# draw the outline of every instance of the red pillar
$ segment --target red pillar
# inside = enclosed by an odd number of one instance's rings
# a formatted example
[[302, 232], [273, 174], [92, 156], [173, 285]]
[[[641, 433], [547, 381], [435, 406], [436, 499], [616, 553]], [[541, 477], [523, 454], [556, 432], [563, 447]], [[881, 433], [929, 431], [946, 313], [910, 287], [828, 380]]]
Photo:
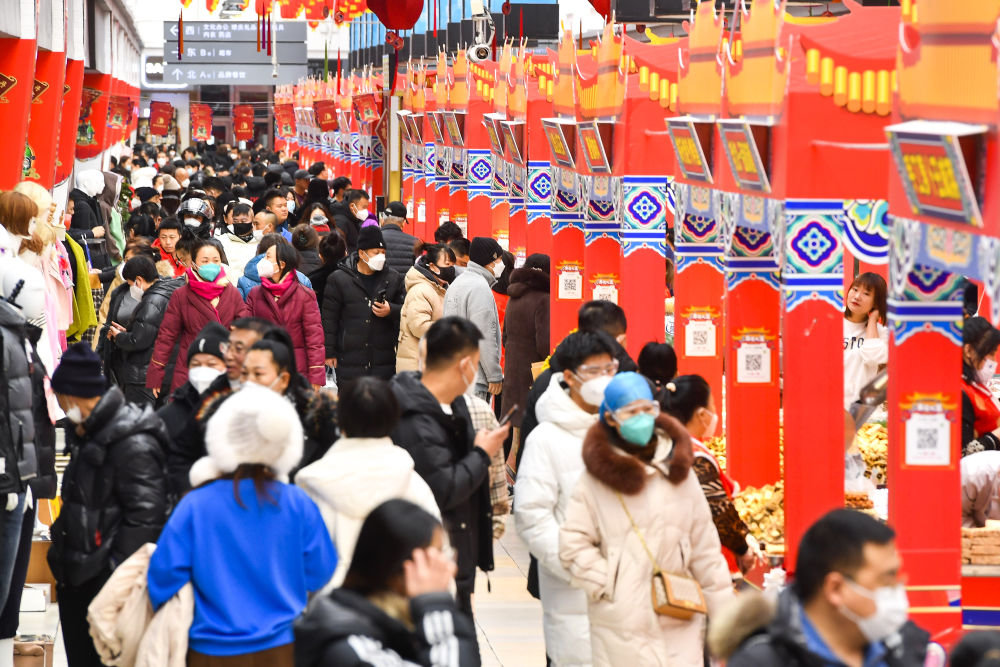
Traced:
[[85, 73], [83, 79], [83, 96], [76, 145], [76, 158], [82, 160], [92, 158], [100, 154], [107, 147], [107, 115], [109, 103], [111, 80], [111, 74], [93, 73]]
[[465, 147], [453, 143], [448, 149], [450, 156], [448, 171], [448, 214], [451, 220], [457, 224], [465, 231], [465, 236], [470, 239], [474, 236], [469, 229], [468, 202], [466, 164], [467, 156]]
[[39, 49], [36, 58], [35, 79], [28, 131], [28, 143], [34, 158], [28, 165], [29, 157], [26, 153], [24, 169], [22, 175], [24, 179], [36, 182], [50, 190], [55, 184], [59, 134], [52, 129], [60, 127], [60, 117], [63, 106], [63, 86], [66, 75], [66, 54], [62, 52], [52, 52]]
[[585, 270], [584, 291], [584, 300], [601, 299], [619, 303], [622, 286], [622, 249], [619, 225], [616, 219], [613, 177], [603, 174], [595, 175], [588, 173], [579, 175], [583, 186], [583, 197], [580, 205], [584, 208], [584, 238], [585, 242], [584, 259]]
[[13, 39], [0, 39], [0, 125], [3, 129], [4, 139], [0, 146], [0, 190], [10, 189], [22, 179], [22, 171], [26, 156], [25, 149], [29, 123], [29, 112], [32, 96], [32, 86], [35, 64], [36, 42], [32, 39]]
[[552, 104], [533, 86], [528, 86], [527, 124], [525, 132], [527, 156], [527, 179], [525, 185], [526, 215], [526, 255], [537, 253], [551, 255], [553, 240], [550, 213], [552, 186], [549, 152], [541, 119], [552, 115]]
[[82, 95], [84, 62], [80, 60], [67, 60], [65, 78], [62, 96], [62, 110], [59, 123], [59, 136], [57, 153], [55, 183], [60, 184], [69, 178], [74, 168], [74, 163], [78, 125]]

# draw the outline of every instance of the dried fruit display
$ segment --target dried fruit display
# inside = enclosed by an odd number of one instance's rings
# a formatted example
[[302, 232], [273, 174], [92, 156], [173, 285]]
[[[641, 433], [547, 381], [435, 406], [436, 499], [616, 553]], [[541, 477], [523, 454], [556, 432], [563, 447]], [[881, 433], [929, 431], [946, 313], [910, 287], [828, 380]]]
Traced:
[[752, 487], [747, 487], [733, 499], [735, 507], [753, 535], [761, 542], [768, 544], [784, 542], [784, 495], [783, 482], [779, 482], [773, 485], [765, 485], [759, 489]]
[[886, 479], [888, 444], [888, 431], [885, 423], [873, 422], [864, 425], [859, 431], [856, 437], [858, 448], [867, 467], [866, 476], [872, 480], [876, 485], [886, 485]]

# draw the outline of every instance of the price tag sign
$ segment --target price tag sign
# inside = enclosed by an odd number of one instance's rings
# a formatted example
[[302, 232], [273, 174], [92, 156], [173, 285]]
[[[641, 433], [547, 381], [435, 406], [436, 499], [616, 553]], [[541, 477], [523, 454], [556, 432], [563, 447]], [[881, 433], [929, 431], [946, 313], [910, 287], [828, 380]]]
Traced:
[[678, 163], [685, 180], [701, 182], [707, 184], [713, 183], [713, 178], [699, 137], [694, 122], [688, 117], [667, 119], [668, 130]]
[[559, 274], [559, 281], [558, 298], [569, 300], [582, 300], [583, 296], [583, 276], [579, 268], [562, 269]]
[[417, 221], [420, 223], [426, 223], [426, 202], [422, 200], [417, 203]]
[[608, 174], [612, 172], [600, 131], [596, 120], [579, 124], [578, 131], [584, 155], [589, 171], [594, 174]]
[[733, 176], [741, 190], [747, 190], [767, 193], [771, 191], [769, 181], [751, 127], [744, 119], [717, 121], [723, 148]]
[[685, 330], [685, 352], [688, 357], [716, 357], [716, 325], [709, 319], [688, 320]]
[[893, 158], [913, 213], [939, 219], [982, 227], [983, 223], [979, 205], [959, 138], [984, 132], [986, 127], [956, 123], [912, 121], [887, 128]]
[[928, 413], [924, 412], [912, 412], [906, 422], [905, 433], [905, 465], [910, 466], [950, 466], [950, 424], [945, 413], [941, 412]]
[[751, 343], [743, 342], [737, 350], [737, 382], [744, 384], [767, 384], [771, 382], [771, 351], [766, 343]]
[[504, 118], [501, 114], [486, 114], [483, 118], [482, 122], [487, 132], [493, 154], [501, 156], [504, 154], [504, 150], [498, 122]]
[[552, 120], [543, 120], [543, 126], [546, 138], [548, 142], [553, 160], [559, 165], [568, 169], [575, 169], [575, 160], [567, 136], [567, 131], [571, 131], [575, 141], [575, 125], [570, 125]]

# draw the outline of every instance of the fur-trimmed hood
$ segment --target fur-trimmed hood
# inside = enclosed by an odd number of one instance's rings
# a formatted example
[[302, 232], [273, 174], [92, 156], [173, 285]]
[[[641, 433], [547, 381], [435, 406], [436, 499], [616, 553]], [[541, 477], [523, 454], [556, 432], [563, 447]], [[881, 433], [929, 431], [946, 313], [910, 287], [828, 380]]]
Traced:
[[550, 275], [540, 269], [526, 268], [521, 268], [513, 271], [511, 275], [507, 293], [511, 299], [516, 299], [521, 297], [531, 291], [550, 293]]
[[707, 640], [712, 655], [718, 659], [725, 660], [731, 657], [746, 639], [767, 627], [776, 617], [778, 608], [777, 599], [757, 592], [746, 592], [737, 596], [732, 603], [726, 606], [713, 618], [709, 628]]
[[[639, 494], [645, 486], [649, 472], [645, 463], [622, 449], [620, 438], [615, 430], [601, 422], [597, 422], [588, 431], [583, 444], [582, 456], [588, 472], [607, 486], [626, 495]], [[679, 484], [685, 480], [693, 462], [691, 439], [682, 425], [672, 417], [662, 413], [657, 417], [655, 436], [658, 441], [656, 451], [650, 464], [665, 474], [672, 483]]]

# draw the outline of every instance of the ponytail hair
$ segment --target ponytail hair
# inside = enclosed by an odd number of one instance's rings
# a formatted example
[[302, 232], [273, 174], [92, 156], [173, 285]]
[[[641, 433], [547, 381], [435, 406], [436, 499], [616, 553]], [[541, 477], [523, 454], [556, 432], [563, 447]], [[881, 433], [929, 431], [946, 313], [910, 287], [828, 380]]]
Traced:
[[699, 409], [708, 407], [711, 396], [711, 388], [705, 379], [698, 375], [684, 375], [673, 379], [665, 384], [659, 397], [662, 408], [671, 416], [675, 418], [683, 424], [690, 422], [694, 415]]

